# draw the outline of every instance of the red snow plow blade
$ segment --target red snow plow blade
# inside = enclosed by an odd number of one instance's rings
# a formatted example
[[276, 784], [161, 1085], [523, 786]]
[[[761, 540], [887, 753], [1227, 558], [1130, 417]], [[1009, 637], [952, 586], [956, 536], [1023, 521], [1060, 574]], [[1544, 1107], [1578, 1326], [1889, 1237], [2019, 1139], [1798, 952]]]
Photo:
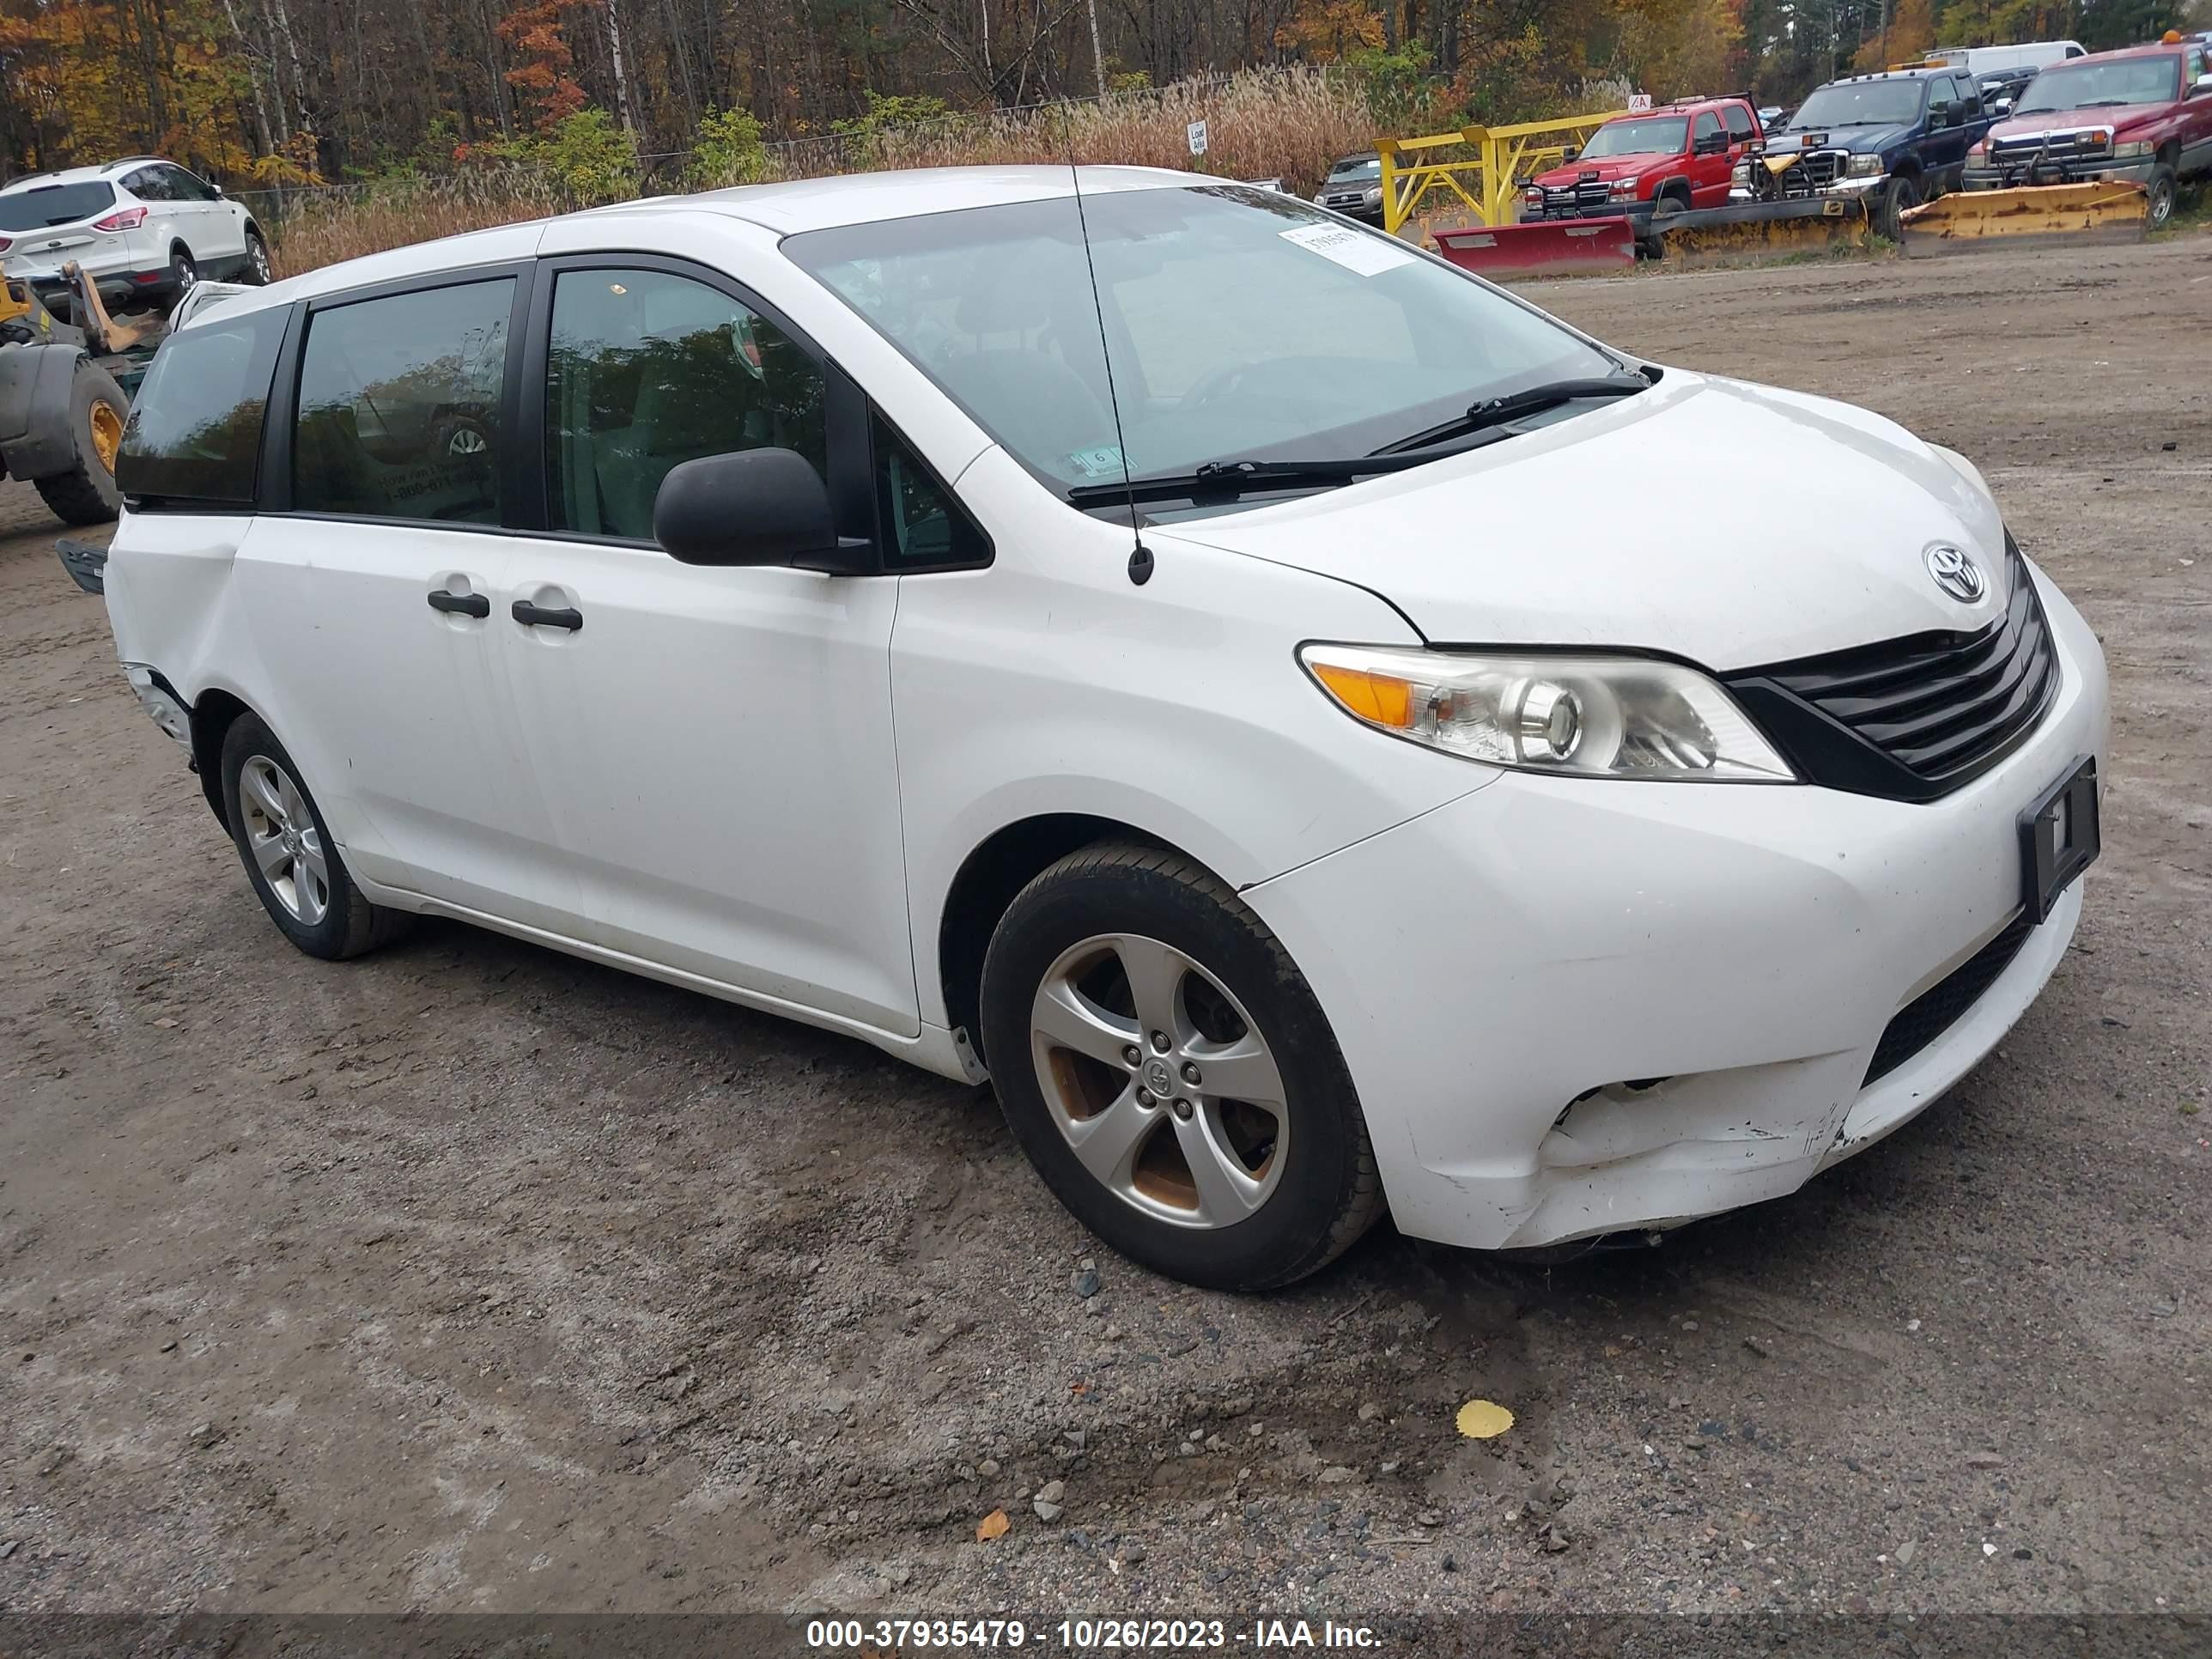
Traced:
[[1589, 220], [1540, 222], [1506, 226], [1438, 229], [1431, 233], [1439, 254], [1456, 265], [1494, 280], [1602, 274], [1623, 274], [1634, 269], [1638, 232], [1626, 216]]

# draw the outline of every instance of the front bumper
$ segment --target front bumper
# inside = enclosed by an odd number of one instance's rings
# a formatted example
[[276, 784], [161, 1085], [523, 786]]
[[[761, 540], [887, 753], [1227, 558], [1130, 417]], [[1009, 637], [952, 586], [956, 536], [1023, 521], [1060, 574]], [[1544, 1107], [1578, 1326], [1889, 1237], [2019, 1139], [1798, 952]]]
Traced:
[[1570, 222], [1626, 217], [1643, 225], [1649, 223], [1655, 211], [1655, 202], [1646, 199], [1625, 199], [1601, 204], [1576, 204], [1533, 210], [1523, 201], [1519, 210], [1518, 222]]
[[[1917, 805], [1807, 787], [1638, 784], [1514, 775], [1394, 830], [1247, 890], [1243, 896], [1300, 963], [1329, 1018], [1362, 1101], [1400, 1231], [1473, 1248], [1529, 1247], [1674, 1224], [1783, 1194], [1911, 1119], [1978, 1061], [2033, 1001], [2063, 954], [2081, 911], [2078, 880], [1991, 977], [1967, 972], [2021, 912], [2018, 817], [2083, 755], [2104, 755], [2107, 720], [2105, 667], [2094, 635], [2063, 596], [2042, 583], [2063, 681], [2040, 726], [2005, 762], [1948, 797]], [[1892, 1020], [1954, 973], [1986, 988], [1911, 1059], [1869, 1082], [1869, 1065]]]
[[2074, 155], [2040, 155], [2027, 161], [1967, 167], [1963, 174], [1963, 188], [1971, 191], [2077, 183], [2118, 181], [2147, 182], [2157, 164], [2154, 157], [2123, 161]]
[[[1886, 172], [1877, 174], [1838, 179], [1827, 185], [1790, 191], [1785, 185], [1783, 199], [1818, 199], [1823, 198], [1863, 198], [1878, 191], [1887, 184], [1891, 175]], [[1730, 204], [1751, 202], [1756, 198], [1749, 187], [1731, 183], [1729, 196]]]

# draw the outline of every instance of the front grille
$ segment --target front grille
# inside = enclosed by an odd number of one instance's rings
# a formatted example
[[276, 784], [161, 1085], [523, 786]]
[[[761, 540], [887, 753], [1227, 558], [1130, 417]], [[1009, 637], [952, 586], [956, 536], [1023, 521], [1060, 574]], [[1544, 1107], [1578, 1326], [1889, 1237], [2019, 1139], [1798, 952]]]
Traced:
[[1934, 1042], [1965, 1015], [2011, 963], [2034, 930], [2033, 923], [2024, 912], [1967, 961], [1902, 1009], [1886, 1027], [1862, 1081], [1862, 1089], [1898, 1068]]
[[1547, 186], [1543, 190], [1546, 216], [1553, 217], [1571, 217], [1587, 216], [1594, 211], [1605, 210], [1612, 204], [1609, 185], [1604, 179], [1593, 178], [1581, 180], [1571, 185]]
[[2008, 603], [2005, 617], [1973, 633], [1929, 633], [1727, 677], [1731, 688], [1811, 782], [1850, 792], [1908, 800], [1929, 800], [1958, 788], [1998, 762], [2033, 730], [2056, 693], [2058, 678], [2055, 647], [2025, 560], [2008, 537]]
[[1816, 149], [1804, 153], [1796, 168], [1791, 170], [1802, 185], [1813, 190], [1824, 189], [1842, 176], [1850, 152], [1836, 149]]

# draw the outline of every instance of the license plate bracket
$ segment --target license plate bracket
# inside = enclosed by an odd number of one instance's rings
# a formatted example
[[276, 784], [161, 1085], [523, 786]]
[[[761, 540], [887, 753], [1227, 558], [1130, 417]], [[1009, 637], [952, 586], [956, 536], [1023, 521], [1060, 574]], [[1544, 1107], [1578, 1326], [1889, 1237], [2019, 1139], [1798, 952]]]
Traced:
[[2022, 857], [2022, 903], [2027, 916], [2038, 925], [2045, 921], [2065, 890], [2098, 856], [2101, 849], [2097, 769], [2094, 757], [2080, 757], [2064, 776], [2021, 815], [2019, 828]]

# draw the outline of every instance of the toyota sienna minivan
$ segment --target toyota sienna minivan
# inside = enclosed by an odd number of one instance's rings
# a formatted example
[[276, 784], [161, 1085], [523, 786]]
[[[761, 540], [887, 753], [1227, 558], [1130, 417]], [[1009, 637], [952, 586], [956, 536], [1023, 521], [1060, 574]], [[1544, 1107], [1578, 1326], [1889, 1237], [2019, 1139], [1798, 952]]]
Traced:
[[[1036, 1170], [1085, 1226], [1128, 1256], [1197, 1284], [1256, 1289], [1313, 1272], [1389, 1209], [1402, 1232], [1469, 1247], [1528, 1248], [1652, 1230], [1788, 1192], [1912, 1118], [1987, 1053], [2047, 982], [2078, 922], [2106, 739], [2106, 669], [2090, 629], [2017, 544], [1972, 464], [1854, 407], [1638, 360], [1402, 243], [1281, 194], [1164, 171], [1011, 167], [850, 177], [641, 202], [384, 253], [235, 296], [165, 343], [129, 425], [106, 599], [125, 673], [150, 714], [182, 744], [277, 931], [313, 957], [355, 957], [415, 913], [455, 918], [858, 1037], [951, 1079], [990, 1080]], [[1743, 459], [1728, 490], [1683, 491], [1719, 450]]]

